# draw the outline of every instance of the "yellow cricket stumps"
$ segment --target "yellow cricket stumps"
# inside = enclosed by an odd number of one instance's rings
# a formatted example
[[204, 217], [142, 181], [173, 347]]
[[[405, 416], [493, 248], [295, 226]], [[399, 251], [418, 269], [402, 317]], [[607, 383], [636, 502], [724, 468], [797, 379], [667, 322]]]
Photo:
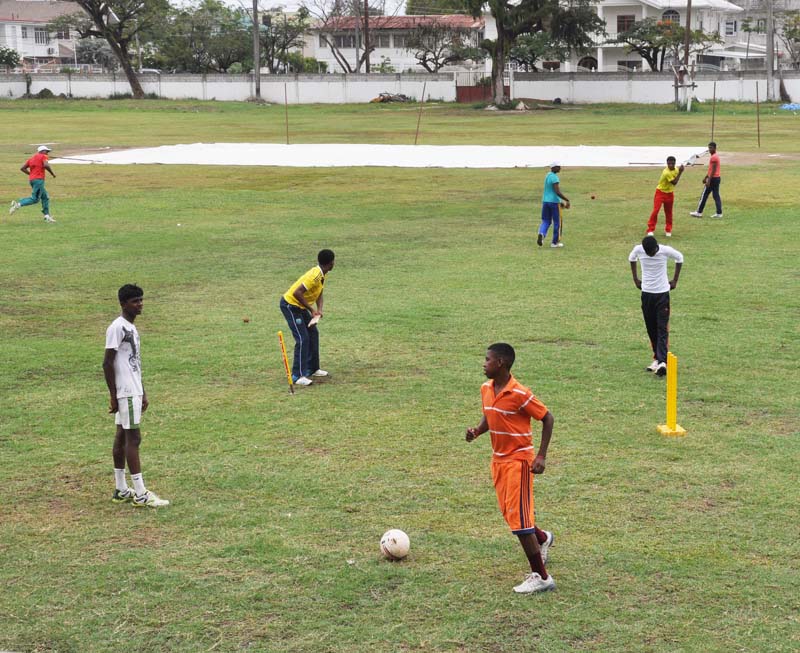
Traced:
[[658, 425], [658, 432], [666, 436], [685, 436], [687, 431], [677, 424], [677, 397], [678, 375], [678, 358], [668, 351], [667, 358], [666, 395], [666, 424]]
[[294, 395], [293, 381], [289, 364], [284, 340], [283, 336], [282, 331], [278, 331], [278, 335], [280, 343], [281, 351], [282, 356], [290, 392]]

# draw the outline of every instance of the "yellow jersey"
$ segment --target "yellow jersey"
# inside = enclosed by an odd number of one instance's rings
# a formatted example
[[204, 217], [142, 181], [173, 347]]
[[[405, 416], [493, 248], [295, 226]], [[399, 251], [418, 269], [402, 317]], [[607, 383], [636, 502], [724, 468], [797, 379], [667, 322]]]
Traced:
[[306, 287], [303, 295], [305, 300], [308, 304], [313, 306], [317, 299], [322, 294], [325, 276], [320, 266], [315, 266], [300, 277], [286, 292], [283, 296], [286, 302], [299, 308], [305, 308], [294, 296], [295, 291], [301, 286]]
[[665, 193], [674, 193], [675, 185], [671, 183], [673, 181], [678, 177], [679, 171], [677, 167], [672, 170], [671, 171], [667, 166], [662, 172], [661, 176], [657, 185], [657, 189]]

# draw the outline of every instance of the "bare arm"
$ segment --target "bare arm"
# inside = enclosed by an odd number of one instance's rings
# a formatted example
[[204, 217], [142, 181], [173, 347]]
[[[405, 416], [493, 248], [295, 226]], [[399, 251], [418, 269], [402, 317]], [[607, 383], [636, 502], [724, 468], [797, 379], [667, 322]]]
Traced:
[[542, 429], [540, 445], [535, 459], [533, 464], [532, 471], [535, 474], [543, 473], [545, 469], [545, 461], [552, 434], [554, 422], [554, 417], [549, 410], [542, 419]]
[[480, 435], [488, 430], [488, 423], [484, 414], [481, 420], [477, 427], [470, 427], [466, 429], [466, 441], [470, 442], [476, 439]]
[[554, 183], [553, 188], [558, 197], [559, 197], [564, 200], [566, 204], [566, 208], [570, 208], [570, 201], [560, 190], [560, 183]]
[[307, 289], [302, 283], [293, 293], [294, 298], [305, 308], [311, 312], [315, 316], [319, 314], [305, 299], [304, 294], [307, 290]]
[[682, 263], [676, 263], [673, 278], [670, 282], [670, 289], [675, 289], [677, 285], [680, 273], [682, 267]]
[[322, 291], [316, 301], [316, 304], [317, 312], [321, 318], [323, 314], [323, 304], [324, 300], [323, 299], [324, 291]]
[[637, 288], [641, 289], [641, 282], [638, 276], [637, 264], [636, 260], [632, 262], [630, 262], [631, 270], [634, 284]]
[[118, 412], [118, 403], [116, 393], [116, 387], [114, 363], [117, 351], [113, 349], [106, 349], [102, 366], [106, 383], [110, 394], [110, 406], [109, 413], [114, 413]]
[[679, 171], [677, 177], [670, 182], [673, 186], [677, 186], [678, 183], [684, 170], [684, 165], [680, 165], [678, 169]]
[[27, 175], [30, 173], [30, 169], [27, 163], [20, 168], [21, 172]]
[[48, 163], [45, 163], [44, 166], [45, 170], [47, 170], [54, 179], [56, 176]]

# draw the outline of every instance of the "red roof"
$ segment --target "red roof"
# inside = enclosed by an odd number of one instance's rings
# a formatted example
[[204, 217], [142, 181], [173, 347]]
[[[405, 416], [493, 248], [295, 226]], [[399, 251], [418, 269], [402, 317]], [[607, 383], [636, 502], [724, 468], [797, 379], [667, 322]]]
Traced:
[[63, 15], [68, 15], [83, 11], [75, 2], [61, 2], [50, 0], [27, 1], [23, 0], [0, 0], [0, 22], [4, 23], [11, 22], [38, 23], [46, 24]]
[[[438, 23], [454, 28], [476, 30], [484, 28], [484, 19], [461, 14], [452, 14], [448, 15], [423, 15], [401, 16], [370, 16], [369, 21], [370, 30], [409, 30], [422, 25]], [[333, 17], [326, 22], [318, 21], [311, 29], [342, 30], [354, 30], [357, 26], [362, 27], [364, 23], [363, 17]]]

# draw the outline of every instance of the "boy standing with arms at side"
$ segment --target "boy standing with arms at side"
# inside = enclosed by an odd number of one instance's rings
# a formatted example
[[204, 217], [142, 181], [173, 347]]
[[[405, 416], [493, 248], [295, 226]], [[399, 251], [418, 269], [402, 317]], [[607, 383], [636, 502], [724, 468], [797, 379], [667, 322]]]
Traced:
[[[634, 283], [641, 291], [641, 307], [653, 354], [653, 362], [645, 369], [659, 376], [666, 376], [666, 357], [668, 350], [668, 339], [670, 308], [670, 290], [676, 289], [683, 261], [683, 254], [672, 247], [659, 245], [654, 236], [645, 236], [640, 245], [635, 246], [629, 256], [629, 260]], [[667, 264], [669, 259], [675, 260], [674, 277], [670, 281], [667, 274]], [[637, 260], [641, 265], [643, 277], [640, 281], [637, 272]]]
[[703, 180], [704, 188], [697, 209], [689, 213], [691, 217], [702, 218], [703, 210], [710, 194], [712, 195], [715, 203], [716, 213], [711, 216], [713, 218], [722, 218], [723, 214], [722, 203], [720, 194], [721, 174], [721, 163], [715, 142], [709, 142], [708, 147], [710, 158], [707, 173]]
[[[533, 474], [544, 473], [545, 460], [552, 433], [554, 417], [529, 389], [517, 382], [510, 371], [515, 359], [514, 347], [505, 343], [495, 343], [488, 348], [483, 368], [488, 380], [481, 387], [483, 416], [478, 426], [466, 428], [466, 441], [470, 442], [490, 430], [493, 453], [491, 471], [500, 509], [513, 534], [517, 536], [528, 560], [531, 570], [522, 583], [513, 588], [515, 593], [528, 594], [555, 589], [555, 581], [547, 572], [545, 566], [548, 556], [548, 551], [554, 540], [553, 534], [534, 526]], [[535, 456], [532, 440], [531, 418], [543, 422], [539, 449]]]
[[42, 145], [37, 148], [37, 153], [25, 162], [20, 169], [23, 173], [29, 175], [29, 183], [32, 188], [31, 196], [18, 201], [12, 200], [9, 213], [12, 214], [21, 207], [35, 204], [41, 201], [44, 221], [48, 223], [56, 222], [49, 214], [49, 196], [45, 188], [45, 170], [53, 177], [56, 177], [48, 162], [47, 154], [51, 151], [49, 147]]
[[676, 170], [675, 164], [677, 159], [673, 156], [669, 156], [666, 161], [667, 166], [662, 172], [654, 196], [654, 207], [649, 219], [647, 227], [647, 235], [651, 237], [654, 233], [660, 208], [663, 204], [666, 222], [665, 225], [665, 237], [672, 237], [673, 217], [674, 190], [677, 185], [684, 170], [684, 165], [680, 165]]
[[[141, 439], [140, 424], [142, 414], [148, 408], [148, 400], [142, 384], [141, 371], [140, 340], [134, 321], [143, 309], [143, 290], [136, 285], [126, 284], [119, 289], [118, 296], [122, 314], [107, 328], [103, 371], [110, 395], [110, 413], [115, 414], [116, 432], [112, 451], [116, 488], [112, 497], [114, 503], [131, 502], [134, 507], [159, 507], [169, 505], [169, 501], [160, 498], [145, 487], [142, 475], [139, 453]], [[125, 478], [125, 466], [126, 460], [134, 486], [133, 491], [128, 487]]]
[[543, 239], [547, 234], [552, 222], [553, 225], [552, 248], [563, 247], [561, 240], [561, 199], [565, 209], [570, 209], [570, 201], [560, 190], [560, 181], [558, 174], [561, 169], [559, 162], [553, 162], [550, 167], [550, 171], [545, 177], [541, 216], [541, 222], [537, 237], [537, 245], [541, 247], [543, 243]]

